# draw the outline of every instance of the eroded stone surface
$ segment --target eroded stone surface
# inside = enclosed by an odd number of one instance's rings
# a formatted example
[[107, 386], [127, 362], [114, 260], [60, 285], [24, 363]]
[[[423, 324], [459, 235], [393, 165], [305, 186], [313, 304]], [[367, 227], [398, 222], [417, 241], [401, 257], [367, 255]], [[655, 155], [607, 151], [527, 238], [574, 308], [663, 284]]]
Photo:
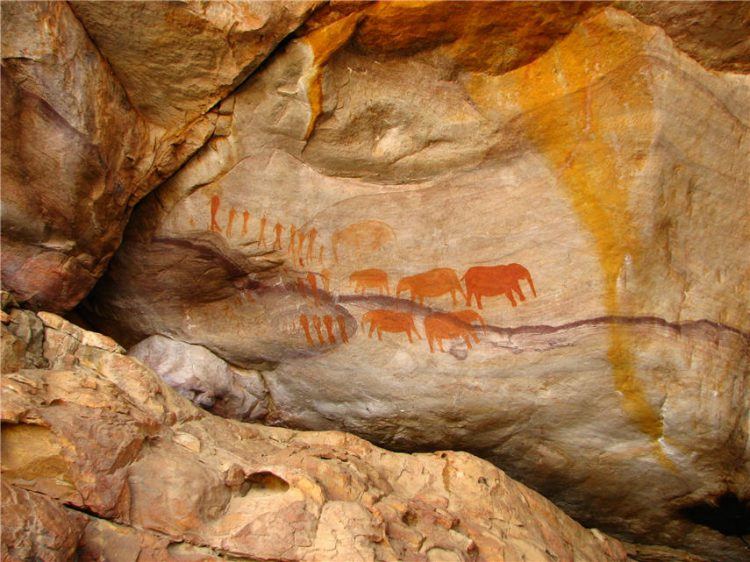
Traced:
[[2, 202], [3, 286], [20, 300], [38, 309], [66, 311], [78, 304], [101, 275], [119, 243], [133, 206], [150, 190], [170, 175], [214, 134], [221, 135], [228, 117], [213, 106], [260, 64], [280, 40], [302, 22], [316, 3], [290, 2], [223, 3], [119, 2], [74, 3], [75, 15], [68, 2], [8, 2], [2, 9]]
[[109, 3], [77, 1], [71, 3], [73, 10], [116, 73], [134, 106], [149, 120], [167, 129], [176, 129], [205, 113], [245, 79], [268, 55], [283, 38], [301, 24], [319, 1], [232, 1], [221, 2], [154, 2], [142, 1]]
[[[450, 44], [386, 53], [362, 45], [370, 28], [378, 30], [395, 6], [342, 13], [295, 40], [225, 103], [233, 112], [224, 137], [214, 139], [139, 209], [108, 277], [100, 285], [91, 305], [106, 329], [129, 344], [156, 333], [204, 346], [233, 365], [265, 368], [276, 423], [311, 429], [342, 427], [392, 447], [459, 448], [479, 453], [554, 498], [578, 517], [632, 537], [740, 559], [746, 554], [741, 541], [685, 519], [679, 510], [729, 491], [744, 499], [749, 495], [747, 391], [748, 357], [748, 208], [735, 202], [750, 184], [747, 126], [750, 121], [750, 86], [745, 75], [709, 72], [679, 51], [665, 33], [611, 7], [572, 15], [569, 35], [508, 66], [479, 69]], [[478, 34], [466, 25], [480, 52], [502, 49], [503, 32]], [[502, 264], [519, 264], [502, 270], [472, 269]], [[445, 314], [471, 310], [461, 322]]]
[[[13, 521], [4, 519], [4, 546], [10, 552], [39, 555], [41, 559], [68, 559], [76, 542], [81, 560], [210, 560], [238, 557], [242, 559], [331, 561], [373, 560], [436, 561], [560, 560], [623, 561], [628, 558], [621, 544], [597, 531], [583, 529], [538, 494], [511, 480], [495, 467], [469, 454], [450, 452], [411, 455], [387, 452], [355, 437], [337, 432], [307, 433], [240, 423], [209, 415], [176, 394], [151, 371], [119, 350], [101, 344], [95, 333], [82, 336], [79, 329], [49, 313], [45, 317], [45, 349], [52, 360], [50, 369], [26, 369], [3, 375], [3, 499], [13, 511]], [[36, 525], [54, 515], [54, 522], [42, 534]], [[59, 504], [87, 512], [86, 517]], [[45, 558], [50, 546], [58, 550]]]
[[262, 377], [257, 371], [244, 370], [233, 367], [203, 347], [184, 343], [157, 335], [147, 338], [129, 350], [128, 355], [139, 360], [152, 369], [170, 386], [195, 404], [208, 410], [217, 415], [247, 421], [262, 419], [267, 415], [266, 391]]

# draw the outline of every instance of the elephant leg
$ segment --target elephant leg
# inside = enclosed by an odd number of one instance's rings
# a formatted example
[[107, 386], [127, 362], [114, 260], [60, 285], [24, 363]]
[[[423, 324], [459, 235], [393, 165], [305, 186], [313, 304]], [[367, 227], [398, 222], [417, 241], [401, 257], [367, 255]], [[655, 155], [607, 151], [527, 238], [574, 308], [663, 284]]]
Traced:
[[467, 291], [466, 304], [467, 307], [471, 307], [471, 304], [473, 293], [469, 291]]
[[516, 307], [518, 305], [517, 304], [513, 296], [513, 292], [511, 288], [505, 291], [505, 296], [509, 299], [512, 306], [512, 307]]
[[482, 310], [481, 294], [477, 293], [475, 293], [475, 297], [478, 309]]
[[513, 289], [518, 295], [521, 302], [525, 301], [526, 299], [524, 294], [518, 282], [516, 282], [513, 288]]
[[465, 335], [462, 336], [467, 345], [467, 349], [472, 349], [471, 341], [469, 336], [465, 334]]
[[372, 322], [370, 328], [369, 334], [368, 337], [372, 337], [373, 333], [374, 333], [376, 327], [375, 326], [374, 322]]
[[455, 290], [450, 290], [452, 299], [453, 307], [456, 307], [457, 303]]
[[429, 347], [431, 353], [434, 353], [433, 340], [433, 338], [429, 336], [427, 336]]
[[442, 345], [442, 338], [438, 338], [437, 340], [438, 342], [439, 348], [441, 352], [444, 352], [444, 349]]
[[473, 338], [478, 345], [479, 341], [478, 336], [477, 336], [475, 331], [473, 329], [470, 333]]
[[379, 341], [382, 341], [382, 333], [380, 328], [378, 328], [377, 332]]
[[413, 341], [411, 335], [411, 330], [407, 329], [406, 332], [409, 342], [409, 343], [413, 343]]

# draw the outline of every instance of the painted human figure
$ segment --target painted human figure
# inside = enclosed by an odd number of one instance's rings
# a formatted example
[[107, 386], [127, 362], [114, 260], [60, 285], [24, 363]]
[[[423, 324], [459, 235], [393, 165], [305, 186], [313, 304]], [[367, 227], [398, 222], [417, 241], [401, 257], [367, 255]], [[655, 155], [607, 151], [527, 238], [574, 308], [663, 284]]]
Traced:
[[283, 226], [278, 220], [274, 228], [275, 237], [272, 248], [275, 250], [282, 250], [282, 243], [281, 238], [283, 230]]
[[231, 237], [232, 232], [233, 222], [236, 216], [237, 212], [235, 208], [231, 208], [229, 212], [228, 222], [226, 230], [226, 236], [227, 238]]
[[325, 342], [322, 331], [321, 321], [319, 316], [313, 316], [312, 319], [313, 325], [316, 331], [320, 345], [325, 345]]
[[323, 320], [328, 336], [330, 344], [335, 344], [336, 340], [333, 329], [333, 317], [330, 315], [326, 315]]
[[210, 206], [211, 213], [210, 230], [213, 232], [221, 232], [222, 230], [217, 220], [217, 215], [220, 205], [220, 197], [217, 195], [213, 195], [211, 199]]
[[243, 236], [248, 234], [248, 223], [250, 218], [250, 214], [247, 210], [243, 210], [243, 224], [241, 233]]
[[295, 245], [296, 236], [296, 232], [297, 230], [295, 225], [290, 225], [290, 229], [289, 244], [288, 248], [287, 253], [293, 256]]
[[314, 247], [315, 241], [317, 234], [317, 230], [313, 227], [308, 234], [308, 247], [306, 257], [308, 263], [312, 263], [313, 257]]
[[260, 220], [259, 232], [259, 236], [258, 241], [259, 246], [264, 246], [267, 244], [265, 236], [265, 230], [267, 222], [267, 218], [263, 215]]
[[309, 323], [307, 316], [304, 314], [300, 314], [300, 323], [304, 331], [308, 345], [312, 347], [315, 345], [311, 335]]

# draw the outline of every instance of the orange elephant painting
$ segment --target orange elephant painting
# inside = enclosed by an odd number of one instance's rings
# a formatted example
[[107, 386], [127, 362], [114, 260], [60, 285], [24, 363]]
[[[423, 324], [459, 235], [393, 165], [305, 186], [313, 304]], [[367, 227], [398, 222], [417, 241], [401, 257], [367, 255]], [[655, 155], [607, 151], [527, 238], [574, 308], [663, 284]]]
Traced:
[[423, 304], [425, 297], [437, 297], [450, 293], [452, 297], [454, 306], [457, 304], [456, 295], [456, 291], [460, 292], [462, 296], [466, 297], [456, 272], [450, 268], [438, 268], [423, 273], [402, 278], [398, 283], [395, 294], [399, 297], [402, 292], [409, 291], [411, 300], [418, 300], [419, 304]]
[[466, 306], [471, 306], [472, 297], [476, 301], [478, 309], [482, 309], [482, 297], [489, 296], [505, 295], [513, 307], [518, 306], [513, 294], [515, 293], [521, 301], [527, 300], [520, 286], [520, 280], [526, 280], [534, 296], [537, 296], [535, 288], [529, 271], [523, 266], [516, 263], [507, 265], [487, 266], [478, 266], [468, 269], [463, 278], [466, 285]]
[[464, 340], [468, 349], [472, 349], [471, 340], [472, 337], [476, 343], [480, 342], [470, 322], [466, 322], [465, 318], [473, 318], [473, 316], [464, 314], [463, 313], [472, 311], [464, 311], [461, 313], [447, 313], [439, 312], [428, 315], [424, 321], [425, 336], [427, 340], [431, 353], [434, 353], [434, 347], [433, 343], [437, 342], [440, 351], [444, 351], [442, 344], [442, 339], [456, 339], [460, 338]]
[[362, 318], [362, 324], [363, 328], [370, 322], [370, 328], [368, 337], [372, 337], [373, 332], [377, 331], [378, 339], [382, 341], [382, 332], [398, 333], [405, 332], [411, 344], [413, 341], [411, 336], [412, 332], [421, 339], [421, 337], [416, 328], [412, 314], [383, 309], [377, 309], [365, 313]]
[[388, 277], [386, 272], [379, 269], [367, 269], [354, 272], [349, 277], [350, 283], [354, 285], [355, 293], [360, 292], [364, 296], [366, 289], [375, 289], [379, 290], [380, 294], [384, 294], [389, 295]]
[[359, 254], [373, 252], [382, 248], [389, 243], [395, 241], [396, 236], [394, 230], [387, 224], [381, 221], [375, 220], [367, 220], [348, 225], [344, 228], [333, 233], [331, 237], [331, 248], [333, 252], [335, 262], [339, 263], [340, 253], [343, 248]]

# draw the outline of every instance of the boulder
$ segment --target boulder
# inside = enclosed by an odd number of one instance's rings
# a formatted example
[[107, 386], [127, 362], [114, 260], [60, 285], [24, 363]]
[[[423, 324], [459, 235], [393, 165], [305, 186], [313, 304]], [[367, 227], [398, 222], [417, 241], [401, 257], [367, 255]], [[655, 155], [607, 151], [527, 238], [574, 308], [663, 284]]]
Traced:
[[[554, 17], [539, 7], [545, 40], [524, 24], [531, 6], [500, 6], [509, 23], [504, 28], [484, 6], [378, 4], [319, 14], [219, 107], [228, 116], [222, 130], [138, 208], [110, 270], [88, 302], [89, 315], [100, 328], [129, 346], [155, 334], [202, 346], [234, 366], [262, 371], [274, 407], [267, 422], [305, 429], [344, 429], [395, 449], [456, 448], [477, 453], [552, 498], [578, 519], [632, 540], [678, 547], [729, 560], [743, 560], [747, 550], [737, 534], [694, 514], [728, 496], [743, 505], [750, 496], [747, 391], [750, 337], [749, 218], [745, 202], [750, 181], [750, 79], [742, 74], [710, 71], [678, 49], [667, 34], [614, 7], [554, 6]], [[451, 9], [462, 14], [454, 26]]]
[[51, 365], [46, 369], [23, 369], [2, 375], [2, 433], [3, 537], [4, 559], [78, 560], [224, 560], [228, 559], [330, 561], [375, 560], [427, 562], [442, 561], [540, 560], [627, 561], [623, 545], [598, 531], [583, 528], [535, 492], [513, 481], [493, 465], [463, 452], [407, 454], [387, 452], [353, 436], [336, 432], [307, 433], [230, 421], [202, 411], [169, 388], [155, 373], [111, 344], [103, 337], [83, 330], [47, 312], [39, 317], [45, 326], [44, 352]]
[[203, 347], [169, 339], [155, 334], [129, 349], [128, 355], [139, 360], [149, 367], [171, 387], [197, 405], [206, 409], [217, 415], [245, 421], [262, 420], [267, 414], [266, 391], [262, 377], [257, 371], [244, 370], [233, 367]]

